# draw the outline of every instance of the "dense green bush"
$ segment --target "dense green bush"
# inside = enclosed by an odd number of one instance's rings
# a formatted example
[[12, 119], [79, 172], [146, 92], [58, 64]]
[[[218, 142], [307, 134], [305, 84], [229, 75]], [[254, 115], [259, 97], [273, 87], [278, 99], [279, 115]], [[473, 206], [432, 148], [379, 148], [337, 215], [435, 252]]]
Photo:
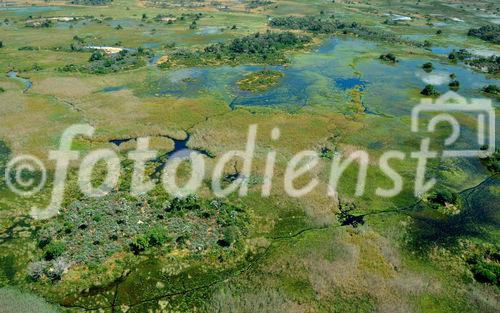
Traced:
[[124, 49], [120, 53], [112, 54], [105, 54], [98, 50], [94, 51], [90, 57], [88, 65], [80, 66], [73, 64], [68, 64], [60, 68], [59, 71], [66, 72], [75, 72], [80, 71], [95, 74], [104, 74], [133, 69], [146, 65], [144, 58], [149, 55], [149, 51], [145, 51], [144, 49], [139, 49], [135, 51]]
[[452, 61], [464, 61], [464, 60], [472, 57], [472, 54], [466, 50], [465, 49], [461, 49], [459, 50], [454, 50], [448, 55], [448, 59]]
[[397, 62], [397, 60], [396, 56], [392, 53], [387, 53], [389, 54], [382, 55], [378, 58], [384, 61], [395, 63]]
[[139, 236], [139, 237], [133, 240], [130, 244], [130, 248], [133, 253], [137, 255], [146, 250], [149, 246], [149, 241], [147, 237], [145, 236]]
[[423, 71], [430, 72], [434, 69], [434, 68], [432, 63], [430, 62], [426, 62], [428, 63], [424, 63], [422, 66], [422, 68], [425, 70]]
[[445, 203], [452, 204], [457, 204], [458, 200], [458, 194], [445, 187], [442, 187], [437, 189], [430, 194], [428, 198], [428, 201], [433, 204], [436, 204], [441, 206], [447, 204]]
[[429, 96], [439, 96], [440, 94], [435, 88], [433, 85], [429, 84], [424, 87], [424, 88], [421, 92], [422, 95]]
[[52, 241], [45, 247], [44, 252], [44, 259], [48, 261], [56, 258], [62, 255], [66, 248], [65, 244], [61, 242]]
[[222, 239], [227, 246], [229, 246], [231, 245], [238, 239], [239, 235], [239, 229], [235, 226], [228, 226], [223, 229], [223, 239]]
[[163, 244], [169, 239], [168, 234], [168, 233], [165, 227], [161, 226], [155, 226], [148, 231], [146, 235], [148, 239], [149, 246], [158, 246]]
[[89, 62], [92, 62], [102, 60], [104, 58], [104, 54], [100, 51], [98, 50], [93, 52], [89, 59]]
[[146, 250], [147, 248], [157, 246], [163, 245], [169, 238], [168, 233], [165, 227], [157, 225], [150, 229], [144, 234], [134, 239], [129, 245], [132, 252], [137, 255]]
[[425, 46], [425, 43], [419, 43], [403, 39], [391, 33], [376, 31], [360, 25], [356, 22], [349, 22], [349, 23], [336, 20], [334, 16], [327, 17], [321, 16], [306, 16], [304, 17], [292, 16], [286, 17], [273, 17], [269, 22], [269, 26], [284, 29], [302, 30], [314, 33], [325, 34], [334, 34], [338, 33], [347, 34], [352, 34], [372, 40], [377, 40], [394, 43], [402, 43], [417, 46]]
[[490, 73], [500, 73], [500, 56], [493, 55], [489, 57], [476, 56], [464, 49], [457, 50], [459, 51], [454, 50], [448, 55], [448, 59], [452, 62], [456, 62], [460, 61], [478, 70], [482, 71], [486, 71]]
[[491, 84], [486, 86], [482, 89], [483, 92], [494, 95], [500, 95], [500, 87]]
[[474, 265], [471, 270], [474, 275], [474, 278], [479, 282], [493, 284], [499, 284], [500, 274], [500, 264], [479, 263]]
[[455, 90], [453, 91], [457, 91], [458, 90], [460, 86], [460, 82], [457, 80], [452, 80], [449, 84], [450, 89]]
[[161, 67], [169, 67], [172, 63], [193, 66], [202, 64], [223, 63], [239, 64], [244, 62], [249, 63], [281, 64], [286, 62], [284, 51], [292, 49], [301, 48], [312, 39], [308, 36], [295, 34], [291, 32], [282, 32], [278, 33], [270, 32], [262, 33], [258, 33], [240, 38], [236, 38], [228, 43], [218, 43], [207, 47], [202, 50], [192, 51], [181, 49], [175, 51], [169, 55], [169, 61], [162, 64]]
[[359, 27], [359, 25], [355, 23], [349, 25], [331, 18], [325, 19], [321, 17], [309, 16], [303, 17], [291, 16], [286, 17], [275, 17], [270, 20], [269, 24], [273, 27], [288, 29], [306, 30], [311, 32], [327, 34], [334, 33], [340, 30]]

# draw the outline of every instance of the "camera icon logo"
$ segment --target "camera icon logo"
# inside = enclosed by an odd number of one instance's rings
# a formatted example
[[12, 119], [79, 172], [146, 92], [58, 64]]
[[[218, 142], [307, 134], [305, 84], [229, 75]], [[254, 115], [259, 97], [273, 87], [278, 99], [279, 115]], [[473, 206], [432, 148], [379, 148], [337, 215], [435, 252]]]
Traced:
[[420, 132], [420, 117], [426, 113], [432, 113], [437, 114], [429, 120], [426, 132], [435, 132], [438, 124], [445, 122], [451, 125], [452, 130], [451, 135], [446, 138], [444, 142], [444, 147], [449, 147], [456, 143], [460, 137], [461, 129], [460, 124], [455, 116], [451, 115], [452, 112], [459, 113], [463, 113], [469, 116], [475, 113], [477, 130], [476, 128], [477, 149], [457, 150], [450, 150], [444, 149], [442, 152], [442, 157], [478, 157], [482, 158], [490, 156], [495, 152], [495, 110], [490, 99], [473, 99], [469, 102], [463, 97], [452, 91], [451, 90], [434, 101], [428, 98], [421, 100], [421, 103], [413, 108], [411, 116], [411, 132]]

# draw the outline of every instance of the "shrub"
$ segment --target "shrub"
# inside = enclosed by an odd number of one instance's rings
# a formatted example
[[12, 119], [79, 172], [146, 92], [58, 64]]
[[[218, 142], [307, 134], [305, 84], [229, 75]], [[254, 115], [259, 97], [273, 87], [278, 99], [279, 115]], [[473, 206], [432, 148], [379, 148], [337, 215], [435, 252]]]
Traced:
[[475, 265], [472, 269], [473, 275], [474, 273], [474, 278], [479, 282], [486, 283], [497, 284], [497, 280], [498, 278], [496, 274], [492, 271], [492, 269], [487, 266], [485, 266], [485, 264], [480, 263]]
[[45, 261], [36, 261], [38, 262], [33, 262], [28, 265], [27, 272], [28, 277], [35, 281], [36, 281], [41, 278], [44, 274], [47, 267], [48, 267], [48, 263]]
[[471, 57], [472, 57], [472, 54], [466, 50], [464, 49], [457, 50], [459, 51], [454, 50], [448, 55], [448, 59], [452, 61], [458, 61], [458, 60], [462, 61]]
[[458, 194], [452, 191], [447, 188], [440, 188], [431, 193], [431, 194], [428, 198], [428, 200], [432, 203], [441, 205], [445, 205], [446, 203], [453, 204], [457, 204]]
[[378, 58], [384, 61], [386, 61], [394, 63], [398, 62], [396, 56], [394, 54], [390, 53], [384, 55], [382, 55]]
[[440, 94], [435, 88], [433, 85], [429, 84], [425, 86], [425, 87], [421, 92], [422, 95], [429, 96], [439, 96]]
[[[493, 155], [485, 157], [486, 158], [481, 158], [481, 162], [487, 169], [493, 173], [500, 173], [500, 149], [496, 149], [496, 150], [493, 154]], [[480, 149], [484, 150], [487, 150], [488, 146], [485, 146]]]
[[64, 273], [69, 267], [69, 263], [65, 260], [63, 258], [59, 258], [59, 259], [53, 261], [51, 265], [45, 272], [46, 276], [52, 281], [61, 279]]
[[60, 256], [66, 249], [65, 245], [63, 243], [59, 242], [51, 241], [45, 248], [44, 255], [44, 259], [47, 260], [52, 260]]
[[422, 66], [423, 69], [427, 72], [429, 72], [433, 70], [433, 64], [430, 62], [426, 62], [428, 63], [424, 63]]
[[199, 200], [197, 196], [195, 195], [190, 195], [185, 198], [175, 198], [173, 199], [169, 209], [167, 210], [178, 211], [193, 211], [198, 210], [200, 209]]
[[223, 229], [223, 233], [224, 239], [222, 239], [230, 245], [232, 245], [237, 239], [239, 235], [239, 231], [237, 227], [235, 226], [228, 226]]
[[450, 89], [455, 90], [455, 91], [459, 89], [460, 85], [459, 81], [458, 80], [454, 80], [450, 82], [449, 85]]
[[151, 228], [146, 235], [147, 239], [148, 237], [148, 242], [149, 246], [157, 246], [161, 245], [166, 242], [168, 238], [167, 231], [164, 227], [160, 226], [156, 226], [152, 228]]
[[90, 62], [97, 61], [103, 59], [104, 56], [101, 51], [94, 51], [89, 59]]
[[490, 94], [496, 95], [500, 95], [500, 87], [491, 84], [486, 86], [481, 90], [484, 92]]
[[64, 66], [63, 67], [58, 69], [59, 71], [64, 72], [75, 72], [79, 71], [79, 67], [77, 65], [73, 64], [69, 64]]
[[149, 246], [149, 239], [145, 236], [141, 236], [137, 238], [130, 243], [130, 248], [133, 253], [137, 255], [146, 250]]

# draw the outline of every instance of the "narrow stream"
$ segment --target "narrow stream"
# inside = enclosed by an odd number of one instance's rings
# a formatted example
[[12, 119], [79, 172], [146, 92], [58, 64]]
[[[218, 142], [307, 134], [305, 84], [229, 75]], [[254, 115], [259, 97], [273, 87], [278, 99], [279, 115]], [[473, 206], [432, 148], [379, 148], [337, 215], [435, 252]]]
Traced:
[[24, 84], [25, 88], [22, 93], [26, 93], [32, 88], [33, 84], [31, 80], [26, 78], [20, 77], [18, 76], [18, 72], [14, 71], [11, 71], [7, 73], [8, 78], [12, 78], [21, 82]]

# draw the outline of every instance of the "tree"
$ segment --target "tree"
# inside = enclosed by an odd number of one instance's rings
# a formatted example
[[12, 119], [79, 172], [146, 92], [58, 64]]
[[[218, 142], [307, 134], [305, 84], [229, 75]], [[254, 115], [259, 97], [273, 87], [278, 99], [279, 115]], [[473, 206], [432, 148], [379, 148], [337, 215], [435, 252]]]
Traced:
[[459, 89], [460, 85], [459, 81], [458, 80], [454, 80], [450, 82], [449, 85], [450, 89], [451, 89], [455, 91]]
[[487, 283], [496, 284], [497, 282], [497, 276], [490, 266], [488, 266], [484, 264], [476, 264], [472, 269], [472, 271], [476, 280], [483, 283]]
[[390, 62], [395, 63], [397, 62], [397, 60], [396, 56], [392, 53], [389, 53], [385, 55], [381, 55], [379, 58], [379, 59]]
[[65, 243], [53, 241], [48, 244], [45, 248], [44, 255], [44, 259], [49, 261], [54, 259], [58, 257], [66, 250], [66, 246], [63, 244]]
[[470, 29], [467, 36], [471, 36], [479, 38], [485, 41], [491, 42], [496, 44], [500, 44], [500, 25], [488, 25], [475, 29]]
[[428, 199], [431, 203], [441, 205], [445, 205], [446, 203], [451, 204], [455, 204], [457, 203], [458, 195], [454, 192], [450, 190], [447, 188], [439, 188], [430, 195]]
[[103, 59], [104, 55], [99, 51], [94, 51], [91, 56], [89, 60], [90, 62], [97, 61]]
[[439, 96], [440, 94], [435, 88], [433, 85], [429, 84], [425, 86], [425, 87], [421, 92], [422, 95], [429, 96]]
[[148, 237], [148, 242], [150, 246], [156, 246], [161, 245], [166, 242], [168, 238], [166, 229], [164, 227], [160, 226], [155, 226], [149, 230], [146, 236]]
[[3, 48], [3, 41], [0, 41], [0, 48]]
[[130, 243], [130, 248], [133, 253], [137, 255], [146, 250], [149, 246], [149, 241], [147, 237], [145, 236], [140, 236]]
[[430, 72], [433, 70], [433, 64], [430, 62], [426, 62], [428, 63], [424, 63], [422, 66], [422, 68], [425, 70], [423, 71]]
[[486, 86], [481, 90], [486, 93], [496, 95], [500, 95], [500, 87], [491, 84]]

